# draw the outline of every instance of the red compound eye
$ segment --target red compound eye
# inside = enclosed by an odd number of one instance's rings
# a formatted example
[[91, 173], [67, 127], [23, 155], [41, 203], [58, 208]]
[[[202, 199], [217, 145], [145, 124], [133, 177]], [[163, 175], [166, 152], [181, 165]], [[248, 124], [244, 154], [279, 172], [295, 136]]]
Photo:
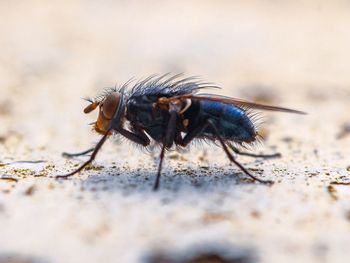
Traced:
[[[98, 118], [95, 124], [95, 130], [99, 133], [103, 134], [108, 131], [111, 121], [112, 120], [119, 105], [121, 96], [120, 93], [114, 92], [107, 96], [99, 103], [100, 107], [100, 111], [98, 117]], [[90, 108], [93, 108], [93, 106], [90, 106]]]
[[101, 106], [101, 110], [103, 114], [103, 115], [107, 120], [111, 120], [113, 118], [116, 111], [119, 105], [120, 99], [120, 94], [115, 92], [113, 93], [112, 93], [105, 98]]

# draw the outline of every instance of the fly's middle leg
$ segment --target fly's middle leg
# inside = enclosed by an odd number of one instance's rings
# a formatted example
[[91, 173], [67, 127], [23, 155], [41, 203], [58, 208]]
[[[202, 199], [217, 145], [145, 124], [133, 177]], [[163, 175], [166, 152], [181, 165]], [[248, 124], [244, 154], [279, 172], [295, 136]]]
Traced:
[[178, 114], [177, 111], [173, 110], [171, 111], [170, 112], [170, 117], [169, 121], [163, 141], [162, 149], [160, 154], [160, 158], [158, 168], [156, 179], [153, 189], [155, 191], [159, 188], [161, 172], [166, 148], [170, 148], [172, 145], [177, 135], [176, 132], [176, 126], [178, 118]]

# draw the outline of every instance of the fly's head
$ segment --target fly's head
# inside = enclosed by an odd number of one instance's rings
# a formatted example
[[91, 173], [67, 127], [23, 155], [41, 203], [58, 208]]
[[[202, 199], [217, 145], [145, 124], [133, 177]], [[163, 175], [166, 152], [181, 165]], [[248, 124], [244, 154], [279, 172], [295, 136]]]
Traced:
[[95, 101], [90, 100], [91, 104], [84, 109], [84, 113], [89, 113], [99, 107], [99, 112], [97, 120], [94, 124], [94, 130], [101, 134], [105, 134], [109, 131], [111, 127], [112, 121], [115, 122], [115, 118], [120, 120], [121, 117], [119, 113], [121, 112], [123, 98], [123, 94], [115, 91], [116, 92], [111, 92], [103, 96], [99, 99]]

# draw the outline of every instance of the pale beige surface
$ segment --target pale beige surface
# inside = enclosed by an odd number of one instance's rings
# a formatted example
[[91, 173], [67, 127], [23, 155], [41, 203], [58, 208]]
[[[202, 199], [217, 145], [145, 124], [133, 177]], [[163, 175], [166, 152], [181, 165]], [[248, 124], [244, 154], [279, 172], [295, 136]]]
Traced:
[[[46, 160], [39, 164], [15, 164], [0, 167], [0, 178], [11, 177], [18, 181], [0, 180], [0, 261], [2, 255], [18, 255], [50, 262], [140, 262], [152, 253], [183, 251], [197, 245], [213, 244], [250, 250], [258, 262], [350, 262], [350, 186], [328, 186], [332, 180], [349, 181], [350, 151], [350, 135], [337, 139], [343, 125], [349, 122], [350, 98], [350, 4], [346, 1], [255, 2], [231, 1], [158, 2], [150, 1], [105, 1], [103, 5], [97, 1], [1, 1], [0, 6], [0, 143], [1, 163], [19, 160]], [[82, 110], [86, 104], [80, 97], [96, 95], [103, 87], [152, 74], [167, 72], [184, 72], [188, 75], [198, 75], [223, 87], [219, 93], [251, 99], [263, 99], [272, 103], [309, 111], [308, 117], [268, 112], [264, 127], [268, 136], [265, 145], [255, 150], [271, 153], [279, 150], [284, 158], [266, 161], [238, 158], [249, 168], [276, 182], [272, 187], [251, 183], [235, 167], [231, 166], [220, 149], [214, 146], [193, 146], [185, 153], [169, 153], [165, 163], [160, 192], [151, 192], [156, 170], [157, 151], [151, 154], [140, 150], [125, 142], [106, 144], [95, 163], [96, 167], [64, 182], [53, 180], [54, 175], [74, 169], [84, 159], [66, 160], [59, 155], [63, 151], [81, 151], [99, 139], [87, 124], [95, 120], [96, 114], [83, 115]]]

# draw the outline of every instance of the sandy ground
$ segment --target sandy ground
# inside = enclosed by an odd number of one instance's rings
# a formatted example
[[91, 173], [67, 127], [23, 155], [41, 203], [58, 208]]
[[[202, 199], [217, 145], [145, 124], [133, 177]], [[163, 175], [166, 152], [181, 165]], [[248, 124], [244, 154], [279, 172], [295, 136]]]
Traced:
[[[350, 187], [330, 182], [350, 182], [350, 78], [350, 15], [349, 1], [215, 1], [143, 1], [85, 1], [0, 1], [0, 164], [0, 262], [143, 262], [148, 263], [177, 262], [350, 262]], [[100, 138], [87, 124], [95, 120], [97, 114], [83, 115], [82, 110], [87, 104], [80, 98], [97, 95], [103, 88], [127, 81], [130, 77], [143, 78], [153, 73], [184, 72], [188, 75], [197, 75], [222, 87], [221, 94], [286, 106], [308, 111], [309, 115], [303, 116], [279, 113], [267, 113], [263, 127], [267, 140], [253, 151], [269, 153], [282, 152], [283, 158], [263, 161], [239, 156], [241, 162], [259, 176], [277, 182], [270, 187], [251, 182], [235, 167], [230, 165], [221, 149], [213, 145], [194, 145], [184, 152], [168, 152], [160, 191], [155, 193], [151, 189], [155, 178], [158, 150], [148, 153], [124, 141], [110, 141], [105, 146], [92, 167], [70, 180], [56, 181], [53, 176], [73, 170], [84, 158], [68, 160], [61, 157], [61, 152], [86, 150]], [[43, 161], [34, 163], [13, 161]]]

